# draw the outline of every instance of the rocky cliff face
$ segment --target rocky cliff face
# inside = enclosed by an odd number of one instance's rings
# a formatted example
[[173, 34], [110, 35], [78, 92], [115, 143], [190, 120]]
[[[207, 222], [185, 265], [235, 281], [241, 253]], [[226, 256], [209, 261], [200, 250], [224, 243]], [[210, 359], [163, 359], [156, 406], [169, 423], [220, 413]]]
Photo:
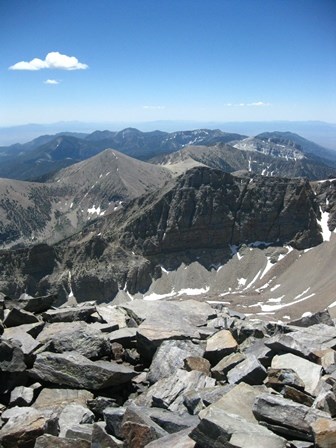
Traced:
[[238, 178], [223, 172], [202, 167], [198, 167], [191, 170], [157, 195], [152, 195], [134, 202], [125, 213], [128, 218], [122, 230], [121, 239], [122, 244], [129, 248], [136, 247], [145, 255], [174, 252], [191, 249], [211, 249], [260, 241], [268, 243], [290, 244], [299, 249], [314, 246], [322, 241], [317, 222], [319, 211], [312, 189], [307, 181], [299, 179], [279, 179], [260, 177]]
[[[318, 223], [321, 216], [316, 197], [307, 181], [298, 179], [283, 179], [259, 177], [235, 177], [221, 171], [198, 167], [168, 183], [158, 191], [134, 200], [123, 208], [90, 224], [78, 234], [50, 248], [50, 254], [44, 245], [42, 250], [30, 249], [9, 252], [3, 251], [0, 255], [0, 262], [4, 269], [0, 279], [2, 289], [8, 294], [16, 296], [26, 290], [31, 294], [57, 293], [62, 303], [72, 294], [80, 301], [94, 298], [100, 302], [113, 300], [119, 290], [126, 289], [132, 294], [147, 290], [154, 278], [161, 275], [160, 260], [170, 257], [178, 265], [188, 257], [187, 263], [207, 255], [209, 267], [214, 261], [214, 256], [219, 254], [223, 263], [233, 256], [230, 247], [262, 241], [266, 244], [281, 245], [289, 244], [298, 249], [304, 249], [322, 243], [321, 229]], [[33, 263], [31, 252], [35, 250], [35, 256]]]

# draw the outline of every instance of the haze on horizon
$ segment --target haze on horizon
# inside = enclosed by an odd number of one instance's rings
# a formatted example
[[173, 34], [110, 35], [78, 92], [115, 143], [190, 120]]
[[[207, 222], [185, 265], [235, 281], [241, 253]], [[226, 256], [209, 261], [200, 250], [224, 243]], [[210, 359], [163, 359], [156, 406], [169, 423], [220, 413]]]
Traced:
[[71, 2], [67, 0], [39, 1], [12, 0], [0, 2], [0, 48], [1, 52], [0, 85], [1, 91], [0, 126], [10, 126], [28, 123], [49, 123], [61, 121], [110, 122], [145, 122], [165, 120], [184, 120], [210, 122], [283, 120], [319, 120], [329, 122], [336, 122], [336, 2], [332, 0], [210, 0], [176, 0], [164, 1], [110, 0]]

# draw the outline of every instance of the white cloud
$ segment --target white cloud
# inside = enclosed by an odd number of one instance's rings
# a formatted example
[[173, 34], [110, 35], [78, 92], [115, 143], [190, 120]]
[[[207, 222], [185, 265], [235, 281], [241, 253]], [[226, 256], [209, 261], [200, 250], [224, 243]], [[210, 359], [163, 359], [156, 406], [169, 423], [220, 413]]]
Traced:
[[53, 79], [48, 79], [44, 81], [44, 84], [52, 85], [56, 85], [60, 83], [60, 81]]
[[261, 101], [256, 102], [248, 103], [247, 106], [252, 106], [259, 107], [270, 106], [270, 103], [266, 103]]
[[26, 70], [35, 71], [43, 69], [51, 69], [74, 70], [87, 69], [89, 65], [80, 63], [76, 57], [64, 55], [58, 52], [49, 52], [43, 61], [39, 58], [35, 58], [28, 62], [25, 61], [21, 61], [9, 67], [10, 70]]
[[158, 110], [166, 109], [165, 108], [165, 106], [155, 105], [147, 105], [143, 106], [143, 109]]

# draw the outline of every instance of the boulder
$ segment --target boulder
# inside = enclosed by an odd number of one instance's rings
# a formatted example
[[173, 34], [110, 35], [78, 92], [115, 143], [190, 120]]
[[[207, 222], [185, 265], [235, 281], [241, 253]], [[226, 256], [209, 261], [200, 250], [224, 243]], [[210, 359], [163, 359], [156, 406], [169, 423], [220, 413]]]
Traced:
[[125, 407], [120, 407], [114, 408], [106, 408], [103, 412], [104, 422], [105, 420], [106, 425], [106, 429], [108, 433], [118, 438], [122, 438], [122, 433], [121, 426], [126, 409]]
[[228, 447], [243, 448], [286, 448], [286, 440], [278, 436], [264, 427], [248, 421], [236, 414], [230, 414], [221, 409], [209, 407], [209, 410], [205, 409], [202, 414], [201, 420], [197, 427], [191, 431], [190, 436], [196, 442], [197, 446], [204, 447], [213, 447], [224, 448]]
[[[265, 339], [254, 339], [252, 343], [244, 350], [244, 354], [247, 356], [251, 355], [255, 356], [262, 365], [266, 368], [270, 367], [272, 358], [275, 354], [270, 348], [266, 346], [265, 341]], [[251, 340], [249, 337], [249, 341]]]
[[186, 429], [180, 431], [173, 434], [170, 434], [157, 440], [150, 442], [145, 448], [173, 448], [171, 447], [178, 448], [195, 448], [196, 444], [194, 440], [189, 437], [190, 428]]
[[75, 322], [67, 323], [59, 322], [57, 323], [47, 324], [43, 330], [39, 335], [37, 340], [46, 344], [47, 350], [58, 353], [62, 353], [71, 351], [75, 351], [90, 359], [97, 359], [110, 354], [110, 345], [107, 339], [99, 330], [91, 328], [92, 327], [84, 322]]
[[33, 402], [35, 389], [31, 387], [18, 386], [12, 390], [10, 397], [10, 406], [28, 406]]
[[127, 327], [127, 321], [129, 318], [125, 310], [122, 309], [122, 308], [110, 305], [97, 305], [96, 308], [98, 314], [103, 321], [108, 324], [118, 327], [114, 329], [119, 329]]
[[29, 357], [37, 348], [41, 347], [42, 344], [21, 328], [21, 325], [16, 327], [5, 328], [3, 337], [9, 340], [18, 342], [24, 354]]
[[178, 432], [184, 429], [193, 427], [198, 424], [199, 420], [196, 416], [192, 416], [187, 413], [180, 415], [165, 409], [153, 407], [149, 408], [141, 408], [141, 412], [149, 416], [151, 420], [156, 423], [169, 434]]
[[0, 431], [0, 443], [4, 448], [34, 446], [35, 439], [38, 437], [49, 431], [48, 426], [49, 423], [45, 416], [33, 408], [20, 408], [26, 412], [21, 412], [16, 415], [11, 416]]
[[199, 356], [190, 356], [184, 359], [184, 367], [186, 371], [196, 370], [201, 372], [209, 376], [210, 376], [210, 372], [211, 366], [210, 362], [206, 359]]
[[98, 396], [93, 399], [88, 399], [87, 404], [88, 408], [99, 418], [103, 418], [103, 413], [105, 409], [113, 407], [114, 408], [118, 407], [118, 404], [117, 404], [115, 399], [101, 396]]
[[69, 404], [79, 404], [83, 406], [86, 406], [87, 401], [93, 399], [93, 394], [87, 390], [67, 389], [54, 389], [44, 388], [40, 393], [33, 405], [34, 408], [41, 410], [50, 408], [62, 410], [66, 406]]
[[71, 439], [58, 437], [48, 434], [44, 434], [36, 439], [36, 444], [35, 442], [34, 448], [91, 448], [91, 443], [85, 440], [81, 439]]
[[317, 312], [307, 316], [301, 317], [302, 318], [296, 320], [290, 321], [289, 325], [295, 326], [298, 327], [309, 327], [313, 325], [319, 324], [323, 324], [331, 326], [334, 326], [334, 323], [331, 317], [328, 309], [325, 309], [325, 310]]
[[0, 372], [8, 372], [12, 373], [17, 372], [21, 372], [25, 371], [27, 367], [24, 360], [24, 354], [20, 346], [14, 341], [4, 340], [0, 340], [0, 351], [1, 355], [0, 360]]
[[39, 319], [32, 313], [17, 308], [13, 308], [6, 313], [6, 314], [3, 322], [6, 327], [15, 327], [20, 325], [27, 324], [38, 323]]
[[307, 360], [297, 356], [289, 353], [290, 354], [278, 355], [273, 358], [271, 366], [276, 369], [288, 368], [294, 370], [298, 376], [303, 382], [305, 386], [305, 391], [313, 395], [322, 374], [322, 367]]
[[196, 371], [192, 371], [188, 372], [184, 370], [178, 369], [175, 373], [167, 378], [161, 379], [154, 384], [145, 392], [135, 400], [136, 404], [149, 407], [152, 406], [160, 407], [181, 414], [186, 413], [186, 408], [183, 403], [185, 395], [190, 391], [195, 391], [202, 390], [207, 387], [211, 387], [215, 385], [215, 380], [200, 372]]
[[202, 410], [206, 407], [213, 403], [217, 401], [235, 386], [226, 384], [228, 385], [222, 386], [218, 385], [218, 386], [209, 387], [196, 391], [191, 391], [187, 392], [184, 396], [184, 405], [188, 410], [191, 415], [196, 415]]
[[178, 369], [184, 367], [184, 360], [188, 357], [193, 355], [198, 356], [203, 356], [204, 350], [200, 345], [194, 344], [190, 341], [176, 340], [163, 341], [155, 354], [152, 361], [147, 378], [150, 383], [156, 383], [159, 379], [168, 377]]
[[317, 448], [335, 448], [336, 432], [336, 422], [333, 420], [320, 418], [313, 422], [311, 426], [313, 431], [315, 444]]
[[51, 308], [54, 302], [58, 298], [54, 295], [50, 295], [37, 297], [33, 297], [25, 293], [19, 297], [18, 303], [18, 307], [26, 311], [34, 313], [41, 313], [46, 311]]
[[281, 394], [283, 397], [296, 402], [304, 405], [310, 407], [312, 406], [314, 402], [314, 398], [313, 396], [294, 387], [287, 385], [286, 385], [281, 389]]
[[101, 424], [97, 423], [93, 425], [92, 435], [92, 439], [91, 448], [123, 448], [124, 446], [123, 442], [120, 441], [112, 436], [106, 432], [105, 428], [101, 425]]
[[94, 414], [87, 408], [81, 405], [77, 404], [69, 404], [64, 407], [59, 415], [58, 420], [60, 430], [59, 435], [61, 437], [66, 437], [67, 432], [69, 428], [71, 428], [74, 424], [78, 424], [93, 423], [94, 421]]
[[243, 353], [237, 352], [224, 357], [224, 358], [219, 361], [211, 370], [212, 376], [218, 380], [220, 381], [221, 380], [226, 381], [228, 371], [233, 368], [246, 359], [246, 357]]
[[288, 437], [296, 438], [309, 441], [313, 440], [312, 423], [319, 418], [330, 418], [330, 416], [326, 413], [286, 399], [278, 395], [262, 394], [254, 401], [253, 412], [258, 421], [262, 421], [269, 425], [273, 430]]
[[65, 431], [65, 437], [71, 439], [78, 439], [85, 440], [91, 443], [92, 439], [93, 427], [93, 422], [89, 423], [82, 423], [80, 424], [72, 423], [69, 420], [68, 424], [63, 424], [65, 423], [64, 421], [62, 425], [60, 428], [60, 432], [59, 437], [62, 437], [62, 431], [66, 430]]
[[67, 307], [50, 310], [42, 314], [43, 320], [50, 323], [60, 322], [87, 321], [90, 317], [96, 311], [96, 307], [91, 305], [87, 306]]
[[122, 345], [122, 346], [126, 348], [134, 346], [136, 341], [137, 329], [135, 328], [130, 328], [126, 327], [118, 330], [116, 330], [108, 334], [108, 338], [111, 344], [112, 343], [118, 343]]
[[245, 359], [245, 360], [238, 364], [228, 372], [227, 377], [228, 382], [232, 384], [237, 384], [243, 382], [253, 385], [258, 385], [262, 384], [267, 375], [266, 370], [256, 358], [252, 355]]
[[317, 397], [316, 398], [312, 406], [317, 409], [327, 412], [332, 418], [336, 417], [336, 398], [334, 393], [330, 390], [329, 391], [325, 390], [326, 391], [321, 391]]
[[279, 391], [284, 387], [282, 386], [288, 385], [298, 389], [299, 390], [304, 391], [305, 385], [301, 379], [293, 369], [278, 369], [270, 368], [267, 372], [267, 378], [265, 384], [269, 387], [271, 387], [277, 391]]
[[155, 423], [144, 413], [137, 406], [133, 405], [126, 410], [123, 418], [122, 427], [123, 438], [127, 447], [130, 448], [142, 448], [152, 441], [161, 438], [168, 434], [168, 433]]
[[238, 346], [237, 342], [234, 338], [229, 330], [221, 330], [216, 333], [212, 336], [207, 339], [206, 348], [205, 352], [204, 357], [210, 361], [212, 365], [216, 364], [224, 357], [236, 351]]
[[74, 352], [66, 352], [61, 354], [55, 353], [45, 352], [38, 355], [33, 367], [29, 372], [32, 377], [45, 382], [77, 388], [83, 389], [97, 390], [129, 382], [136, 374], [133, 370], [128, 367], [113, 362], [103, 361], [91, 361], [78, 353]]

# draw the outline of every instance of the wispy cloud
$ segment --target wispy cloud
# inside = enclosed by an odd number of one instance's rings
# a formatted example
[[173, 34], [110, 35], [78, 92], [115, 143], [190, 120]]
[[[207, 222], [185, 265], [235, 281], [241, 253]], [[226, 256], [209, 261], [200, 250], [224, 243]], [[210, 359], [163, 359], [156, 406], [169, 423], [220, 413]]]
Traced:
[[48, 79], [44, 81], [44, 84], [51, 85], [56, 85], [60, 83], [60, 81], [58, 80], [52, 79]]
[[77, 58], [73, 56], [69, 56], [62, 54], [58, 52], [49, 52], [43, 61], [39, 58], [35, 58], [28, 62], [24, 61], [17, 62], [17, 63], [9, 67], [9, 70], [24, 70], [35, 71], [43, 69], [51, 69], [72, 70], [76, 70], [87, 69], [89, 65], [79, 62]]
[[156, 110], [160, 110], [165, 109], [165, 106], [157, 105], [144, 105], [143, 108], [144, 109]]
[[226, 106], [231, 107], [263, 107], [270, 106], [271, 104], [266, 102], [260, 101], [256, 101], [258, 102], [246, 103], [226, 103]]

